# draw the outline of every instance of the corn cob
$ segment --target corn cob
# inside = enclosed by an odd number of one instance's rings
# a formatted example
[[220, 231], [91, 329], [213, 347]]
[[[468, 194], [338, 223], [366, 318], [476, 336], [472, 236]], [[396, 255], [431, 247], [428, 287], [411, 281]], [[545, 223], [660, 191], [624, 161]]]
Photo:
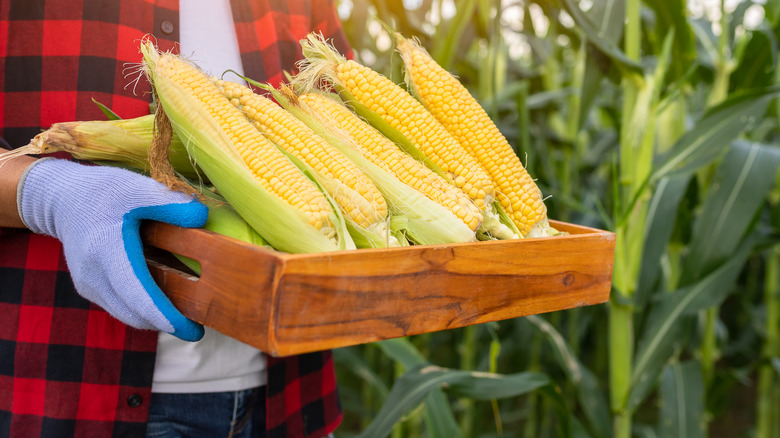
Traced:
[[[76, 159], [96, 162], [102, 164], [110, 164], [144, 170], [149, 170], [148, 151], [153, 138], [154, 114], [129, 119], [63, 122], [53, 124], [50, 128], [34, 137], [29, 144], [19, 149], [26, 154], [47, 154], [57, 152], [67, 152]], [[179, 139], [174, 134], [170, 147], [170, 160], [173, 167], [185, 177], [197, 179], [201, 176]]]
[[147, 73], [177, 134], [185, 143], [196, 161], [219, 191], [247, 222], [277, 249], [289, 252], [311, 252], [335, 250], [355, 246], [333, 221], [336, 216], [328, 200], [313, 182], [309, 179], [274, 145], [254, 128], [247, 118], [224, 97], [217, 87], [202, 71], [177, 56], [167, 53], [159, 53], [152, 43], [147, 41], [141, 46]]
[[482, 221], [479, 210], [469, 197], [407, 154], [402, 151], [392, 142], [341, 104], [320, 93], [307, 93], [297, 97], [303, 108], [326, 126], [330, 126], [343, 131], [354, 139], [354, 143], [362, 147], [361, 154], [373, 163], [389, 171], [406, 184], [416, 189], [430, 199], [447, 208], [467, 225], [472, 231], [476, 231]]
[[546, 210], [541, 192], [506, 139], [476, 100], [460, 82], [433, 60], [427, 52], [415, 42], [396, 34], [397, 48], [403, 60], [409, 85], [436, 119], [469, 151], [489, 174], [496, 189], [496, 197], [519, 230], [525, 237], [536, 224], [542, 226], [547, 223]]
[[257, 129], [277, 145], [298, 158], [332, 182], [333, 190], [328, 190], [349, 220], [366, 229], [382, 229], [387, 218], [387, 205], [384, 198], [368, 177], [340, 152], [329, 144], [301, 121], [270, 99], [253, 92], [249, 87], [229, 81], [217, 80], [216, 83], [226, 97], [250, 119]]
[[426, 109], [414, 97], [387, 78], [373, 70], [352, 60], [347, 60], [317, 34], [310, 34], [308, 39], [301, 42], [306, 59], [301, 68], [296, 80], [297, 84], [303, 84], [304, 90], [313, 88], [311, 84], [319, 83], [323, 79], [331, 82], [342, 95], [349, 94], [345, 100], [356, 100], [380, 117], [409, 140], [438, 167], [449, 176], [453, 183], [467, 194], [481, 210], [486, 210], [494, 195], [493, 185], [487, 173]]
[[[407, 239], [411, 242], [426, 245], [475, 241], [477, 234], [451, 211], [440, 204], [426, 197], [423, 193], [404, 183], [383, 163], [379, 165], [375, 164], [380, 159], [370, 160], [366, 157], [371, 155], [368, 150], [355, 142], [353, 137], [334, 125], [331, 118], [322, 120], [307, 112], [308, 106], [299, 100], [289, 87], [282, 87], [281, 90], [268, 88], [279, 103], [320, 135], [329, 143], [356, 164], [375, 184], [387, 201], [391, 214], [389, 223], [392, 236], [399, 236], [402, 246]], [[476, 209], [475, 205], [456, 188], [450, 184], [449, 188], [459, 193]]]
[[267, 190], [308, 214], [309, 223], [319, 229], [323, 227], [329, 215], [329, 208], [326, 201], [313, 185], [263, 136], [256, 132], [240, 111], [234, 109], [209, 79], [191, 65], [175, 57], [161, 58], [157, 72], [168, 77], [178, 79], [182, 85], [189, 88], [224, 130], [235, 146], [235, 150], [251, 170], [256, 180]]

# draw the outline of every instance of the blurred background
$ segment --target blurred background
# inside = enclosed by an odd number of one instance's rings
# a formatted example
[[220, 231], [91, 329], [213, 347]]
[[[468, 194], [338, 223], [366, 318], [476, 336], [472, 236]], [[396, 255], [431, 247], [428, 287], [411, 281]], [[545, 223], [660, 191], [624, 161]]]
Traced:
[[780, 34], [780, 2], [739, 0], [457, 0], [338, 0], [339, 12], [357, 59], [402, 84], [401, 64], [382, 22], [418, 41], [469, 88], [506, 136], [543, 191], [551, 218], [614, 231], [617, 239], [611, 301], [607, 304], [336, 350], [337, 367], [345, 418], [338, 437], [716, 437], [780, 438], [780, 179], [778, 38]]

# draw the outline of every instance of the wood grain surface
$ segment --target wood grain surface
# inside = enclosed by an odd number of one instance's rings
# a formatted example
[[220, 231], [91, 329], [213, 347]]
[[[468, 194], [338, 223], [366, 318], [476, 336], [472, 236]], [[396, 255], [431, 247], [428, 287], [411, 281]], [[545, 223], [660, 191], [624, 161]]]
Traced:
[[615, 237], [612, 233], [557, 221], [552, 225], [570, 235], [509, 241], [498, 241], [310, 254], [283, 254], [199, 229], [185, 229], [151, 221], [143, 227], [145, 244], [199, 260], [202, 266], [201, 278], [197, 278], [158, 261], [150, 260], [150, 269], [163, 290], [186, 316], [278, 357], [333, 348], [602, 303], [609, 299], [614, 253]]

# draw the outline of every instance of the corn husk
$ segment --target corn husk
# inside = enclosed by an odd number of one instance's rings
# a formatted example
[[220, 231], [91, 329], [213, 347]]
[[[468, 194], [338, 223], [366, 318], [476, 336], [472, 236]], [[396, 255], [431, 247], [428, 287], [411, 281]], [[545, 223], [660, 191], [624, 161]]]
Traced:
[[[281, 129], [267, 136], [271, 142], [292, 161], [301, 167], [305, 167], [317, 182], [322, 186], [341, 209], [349, 232], [358, 248], [376, 248], [397, 246], [401, 245], [397, 237], [392, 235], [387, 226], [387, 213], [384, 205], [386, 201], [373, 188], [373, 184], [367, 180], [360, 170], [348, 163], [349, 159], [339, 151], [319, 141], [317, 132], [310, 131], [310, 127], [287, 127], [293, 132], [309, 136], [313, 143], [305, 146], [313, 151], [318, 147], [329, 148], [325, 151], [330, 160], [342, 162], [345, 178], [352, 177], [371, 186], [367, 192], [383, 199], [375, 199], [362, 195], [355, 189], [336, 176], [336, 172], [323, 169], [321, 158], [316, 158], [314, 153], [304, 153], [296, 149], [296, 144], [282, 133]], [[267, 101], [264, 96], [244, 94], [239, 97], [229, 94], [225, 95], [252, 121], [254, 116], [253, 125], [263, 134], [269, 129], [264, 118], [256, 117], [257, 112], [265, 111], [263, 104], [256, 106], [250, 103], [243, 104], [245, 98], [248, 103], [254, 99]], [[297, 124], [302, 123], [286, 110], [273, 103], [273, 111], [277, 111], [274, 120]], [[216, 80], [219, 89], [235, 89], [236, 84], [220, 80]], [[353, 218], [347, 210], [355, 206], [359, 208], [360, 214]], [[251, 89], [243, 85], [239, 85], [241, 93], [254, 93]], [[241, 76], [244, 80], [266, 88], [251, 79]], [[376, 207], [378, 200], [383, 205]], [[315, 166], [323, 170], [318, 172]]]
[[168, 53], [160, 53], [149, 40], [141, 45], [147, 74], [155, 89], [160, 103], [176, 133], [185, 145], [188, 151], [221, 194], [245, 220], [275, 248], [281, 251], [295, 253], [323, 252], [355, 248], [354, 243], [345, 231], [346, 227], [336, 214], [331, 214], [332, 229], [319, 230], [310, 224], [302, 213], [265, 189], [257, 182], [230, 140], [222, 129], [194, 97], [172, 79], [158, 72], [157, 63], [167, 57], [176, 56]]
[[[37, 155], [66, 152], [76, 159], [93, 162], [97, 164], [117, 166], [143, 172], [149, 172], [148, 152], [153, 138], [154, 114], [128, 119], [81, 121], [55, 123], [48, 129], [38, 134], [26, 145], [13, 151], [14, 155]], [[195, 180], [203, 179], [203, 174], [198, 171], [197, 167], [178, 138], [174, 135], [170, 147], [170, 162], [183, 177]]]
[[474, 241], [476, 237], [474, 232], [456, 216], [447, 209], [429, 199], [423, 194], [400, 181], [396, 176], [365, 158], [364, 154], [368, 153], [332, 126], [328, 126], [305, 110], [305, 104], [299, 102], [295, 105], [277, 90], [266, 88], [273, 92], [275, 99], [355, 163], [369, 176], [386, 199], [391, 213], [390, 228], [392, 232], [404, 234], [413, 243], [427, 245]]
[[[324, 81], [332, 86], [341, 101], [385, 136], [394, 142], [404, 151], [453, 185], [452, 178], [438, 166], [415, 145], [411, 140], [376, 113], [359, 101], [341, 82], [335, 72], [335, 66], [347, 61], [334, 47], [326, 42], [320, 34], [310, 33], [306, 39], [301, 41], [302, 49], [305, 58], [299, 65], [300, 71], [294, 79], [295, 87], [305, 91], [316, 91]], [[511, 239], [520, 238], [520, 233], [495, 199], [486, 199], [486, 204], [481, 210], [483, 221], [477, 236], [480, 240]]]

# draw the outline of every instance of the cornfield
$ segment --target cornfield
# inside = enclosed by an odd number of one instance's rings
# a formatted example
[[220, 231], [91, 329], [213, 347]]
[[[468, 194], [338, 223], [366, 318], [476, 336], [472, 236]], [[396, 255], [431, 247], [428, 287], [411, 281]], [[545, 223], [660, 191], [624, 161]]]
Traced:
[[436, 60], [465, 84], [502, 131], [545, 195], [549, 218], [615, 231], [617, 240], [611, 301], [606, 304], [335, 350], [340, 392], [345, 415], [338, 437], [741, 437], [780, 438], [780, 172], [780, 72], [777, 55], [780, 38], [780, 1], [612, 0], [416, 0], [340, 0], [338, 8], [356, 59], [402, 84], [404, 72], [384, 23], [419, 42]]

